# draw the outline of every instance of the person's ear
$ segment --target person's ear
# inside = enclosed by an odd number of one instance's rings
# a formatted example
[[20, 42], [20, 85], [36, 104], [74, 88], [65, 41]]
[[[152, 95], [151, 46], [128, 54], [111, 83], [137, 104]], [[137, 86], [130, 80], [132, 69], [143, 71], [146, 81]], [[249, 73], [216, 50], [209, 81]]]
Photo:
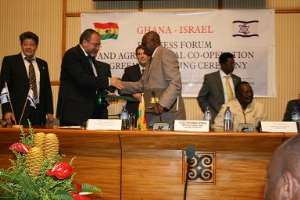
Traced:
[[293, 197], [296, 191], [297, 191], [297, 187], [299, 186], [297, 182], [296, 178], [294, 178], [292, 174], [290, 172], [286, 171], [281, 178], [282, 178], [282, 186], [280, 188], [282, 195], [283, 193], [284, 199], [290, 200], [288, 199], [293, 199]]

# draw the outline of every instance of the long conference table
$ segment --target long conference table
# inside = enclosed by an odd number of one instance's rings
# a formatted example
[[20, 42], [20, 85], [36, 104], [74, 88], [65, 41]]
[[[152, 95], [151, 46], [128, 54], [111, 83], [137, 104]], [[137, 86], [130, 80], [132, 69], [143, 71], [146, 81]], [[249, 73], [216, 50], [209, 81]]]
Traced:
[[[186, 170], [190, 169], [186, 163], [186, 150], [189, 145], [194, 145], [199, 163], [195, 168], [199, 173], [195, 179], [188, 181], [187, 194], [187, 200], [259, 200], [263, 199], [263, 194], [266, 177], [266, 169], [272, 154], [276, 147], [295, 134], [287, 133], [216, 133], [180, 132], [136, 131], [93, 131], [69, 129], [35, 129], [35, 132], [56, 133], [60, 142], [60, 152], [66, 156], [64, 160], [68, 161], [75, 156], [73, 163], [76, 170], [76, 175], [75, 179], [77, 182], [94, 184], [102, 189], [101, 193], [93, 196], [94, 199], [111, 200], [179, 200], [183, 199]], [[19, 140], [19, 129], [9, 128], [0, 128], [0, 168], [7, 168], [9, 164], [9, 159], [14, 157], [8, 149], [9, 145]], [[207, 170], [197, 170], [202, 167]]]

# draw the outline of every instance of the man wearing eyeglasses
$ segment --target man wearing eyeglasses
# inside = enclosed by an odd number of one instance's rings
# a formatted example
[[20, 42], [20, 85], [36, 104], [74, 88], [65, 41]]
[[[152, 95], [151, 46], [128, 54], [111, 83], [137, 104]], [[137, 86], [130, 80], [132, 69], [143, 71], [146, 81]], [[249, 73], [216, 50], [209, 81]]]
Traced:
[[99, 98], [109, 87], [109, 83], [113, 83], [115, 79], [111, 77], [110, 64], [105, 63], [94, 60], [101, 45], [101, 37], [98, 32], [92, 29], [88, 29], [81, 33], [79, 44], [76, 46], [71, 48], [65, 52], [61, 65], [60, 84], [57, 109], [57, 116], [60, 120], [60, 125], [68, 126], [75, 125], [83, 125], [88, 119], [93, 118], [104, 119], [108, 117], [108, 113], [107, 108], [108, 104], [105, 99]]

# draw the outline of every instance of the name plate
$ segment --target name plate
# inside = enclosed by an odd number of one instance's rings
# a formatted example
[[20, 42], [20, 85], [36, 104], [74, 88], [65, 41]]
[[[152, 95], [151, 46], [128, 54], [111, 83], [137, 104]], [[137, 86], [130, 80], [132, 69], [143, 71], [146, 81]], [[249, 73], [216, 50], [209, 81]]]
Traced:
[[175, 120], [174, 126], [174, 130], [177, 131], [185, 131], [202, 132], [209, 132], [209, 121], [199, 120]]
[[89, 130], [121, 130], [121, 126], [122, 122], [120, 119], [88, 119], [86, 129]]
[[262, 121], [261, 124], [261, 131], [264, 132], [282, 132], [297, 133], [297, 126], [296, 122], [288, 122], [266, 121]]

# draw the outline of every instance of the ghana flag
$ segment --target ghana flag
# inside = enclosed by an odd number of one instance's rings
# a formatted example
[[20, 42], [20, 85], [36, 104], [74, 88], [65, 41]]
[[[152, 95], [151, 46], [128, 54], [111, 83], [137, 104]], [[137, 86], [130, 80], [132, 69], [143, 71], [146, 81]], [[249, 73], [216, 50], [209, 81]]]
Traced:
[[138, 129], [144, 131], [142, 130], [147, 130], [147, 126], [145, 114], [145, 109], [144, 96], [142, 92], [142, 97], [140, 102], [139, 105], [138, 112], [137, 127]]
[[97, 32], [101, 35], [101, 40], [112, 39], [118, 39], [119, 27], [117, 23], [107, 22], [109, 23], [94, 23], [95, 28]]

